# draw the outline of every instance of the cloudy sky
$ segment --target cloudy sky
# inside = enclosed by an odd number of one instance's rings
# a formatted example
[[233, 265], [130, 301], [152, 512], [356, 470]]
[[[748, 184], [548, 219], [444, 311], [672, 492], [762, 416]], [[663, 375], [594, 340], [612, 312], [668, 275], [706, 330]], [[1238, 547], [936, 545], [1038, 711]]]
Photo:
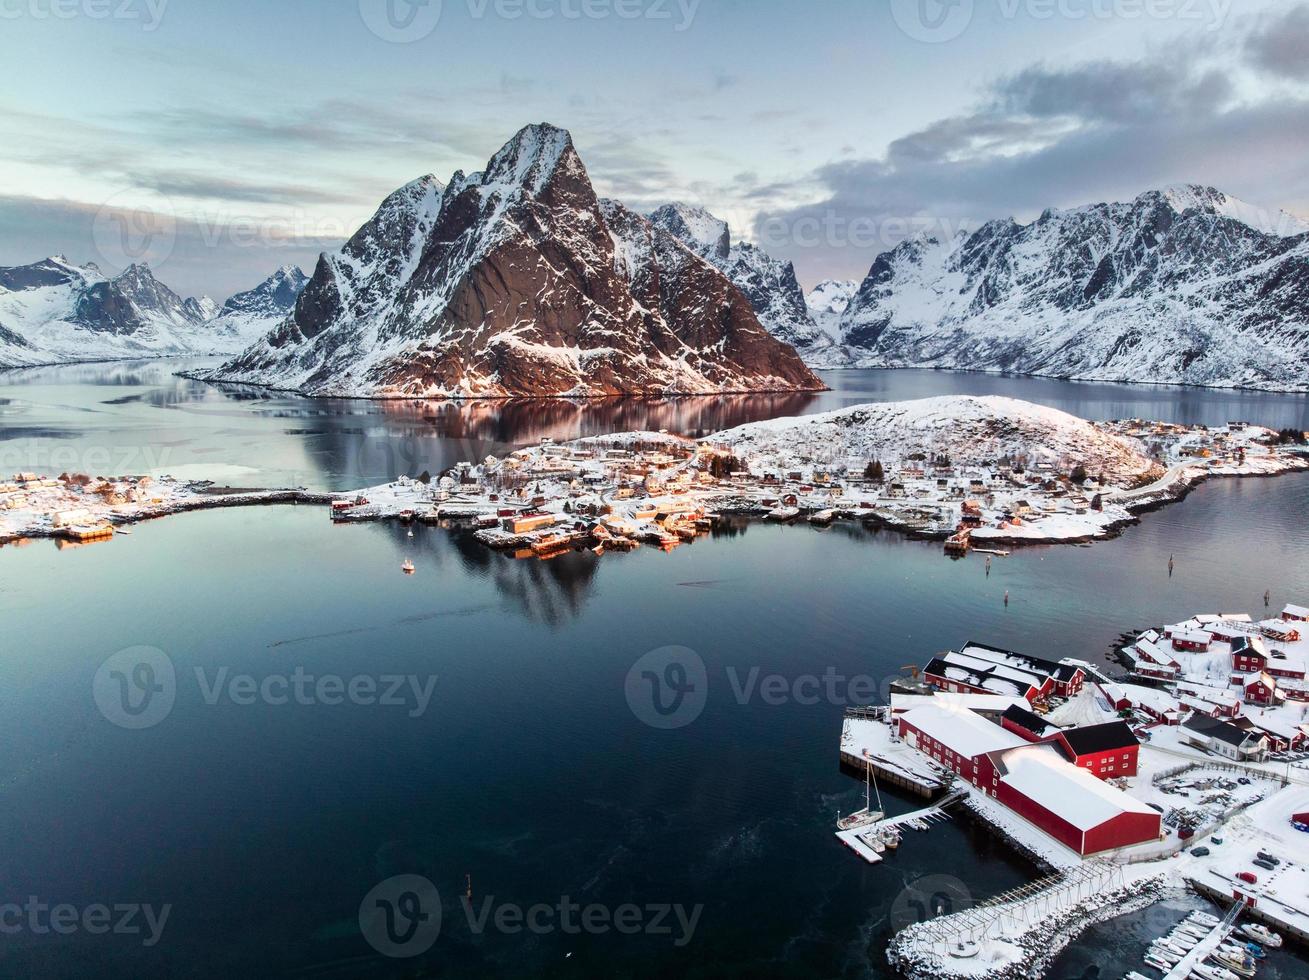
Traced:
[[1131, 198], [1145, 189], [1183, 181], [1209, 183], [1269, 210], [1309, 215], [1309, 0], [419, 0], [0, 0], [0, 51], [7, 79], [0, 95], [0, 264], [25, 263], [55, 252], [111, 269], [142, 256], [178, 291], [225, 297], [289, 261], [311, 266], [318, 252], [339, 244], [390, 190], [419, 175], [477, 169], [524, 122], [549, 121], [569, 128], [600, 192], [643, 208], [678, 199], [706, 207], [731, 221], [734, 231], [795, 262], [802, 281], [863, 276], [877, 252], [914, 231], [949, 232], [1008, 214], [1028, 221], [1045, 208]]

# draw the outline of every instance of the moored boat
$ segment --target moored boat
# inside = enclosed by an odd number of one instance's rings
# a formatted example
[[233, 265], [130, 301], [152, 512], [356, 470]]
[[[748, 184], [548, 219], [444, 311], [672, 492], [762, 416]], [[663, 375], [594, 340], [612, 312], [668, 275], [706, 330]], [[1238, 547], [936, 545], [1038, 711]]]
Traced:
[[403, 572], [407, 575], [411, 575], [415, 573], [415, 567], [413, 563], [410, 559], [406, 558], [401, 567]]
[[1198, 977], [1202, 980], [1238, 980], [1237, 975], [1224, 967], [1210, 963], [1198, 963], [1192, 969], [1192, 976]]
[[1248, 923], [1241, 928], [1242, 933], [1265, 946], [1276, 948], [1281, 946], [1283, 942], [1281, 936], [1258, 923]]
[[1255, 973], [1254, 960], [1238, 948], [1222, 947], [1211, 953], [1211, 958], [1215, 963], [1232, 971], [1243, 977], [1253, 977]]

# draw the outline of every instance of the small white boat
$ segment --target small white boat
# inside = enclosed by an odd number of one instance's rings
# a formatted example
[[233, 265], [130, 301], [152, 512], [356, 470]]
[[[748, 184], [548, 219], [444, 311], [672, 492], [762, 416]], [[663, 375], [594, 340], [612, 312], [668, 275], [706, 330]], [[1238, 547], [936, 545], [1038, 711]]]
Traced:
[[1172, 968], [1172, 964], [1162, 959], [1151, 952], [1147, 952], [1143, 958], [1145, 964], [1161, 972], [1166, 974], [1170, 972]]
[[403, 572], [408, 575], [411, 575], [415, 573], [415, 567], [413, 563], [410, 559], [406, 558], [401, 567]]
[[1220, 919], [1206, 912], [1200, 911], [1194, 911], [1188, 917], [1188, 921], [1194, 922], [1208, 927], [1212, 929], [1220, 924]]
[[1156, 942], [1151, 944], [1148, 949], [1149, 953], [1170, 964], [1175, 964], [1183, 959], [1185, 954], [1169, 946], [1165, 946], [1161, 945]]
[[872, 776], [871, 767], [871, 759], [866, 761], [866, 792], [865, 807], [842, 818], [838, 816], [837, 824], [838, 830], [844, 831], [866, 826], [880, 821], [885, 815], [881, 808], [880, 790], [877, 791], [878, 808], [873, 810], [871, 793], [875, 786], [875, 781]]
[[1282, 945], [1283, 941], [1280, 935], [1257, 923], [1248, 923], [1241, 928], [1241, 932], [1265, 946], [1276, 948]]
[[1244, 954], [1242, 950], [1224, 947], [1212, 952], [1211, 959], [1217, 964], [1234, 972], [1243, 977], [1252, 977], [1256, 974], [1253, 960]]
[[407, 537], [412, 538], [414, 537], [414, 534], [412, 528], [410, 528], [407, 533]]
[[1198, 963], [1192, 969], [1192, 976], [1198, 977], [1202, 980], [1238, 980], [1237, 975], [1224, 967], [1209, 963]]
[[125, 535], [129, 535], [133, 533], [132, 529], [124, 526], [115, 526], [115, 534]]
[[1180, 935], [1189, 936], [1197, 940], [1205, 938], [1211, 930], [1206, 930], [1198, 925], [1186, 924], [1182, 924], [1175, 928], [1174, 935]]
[[1130, 971], [1125, 975], [1124, 980], [1150, 980], [1146, 976], [1135, 971]]

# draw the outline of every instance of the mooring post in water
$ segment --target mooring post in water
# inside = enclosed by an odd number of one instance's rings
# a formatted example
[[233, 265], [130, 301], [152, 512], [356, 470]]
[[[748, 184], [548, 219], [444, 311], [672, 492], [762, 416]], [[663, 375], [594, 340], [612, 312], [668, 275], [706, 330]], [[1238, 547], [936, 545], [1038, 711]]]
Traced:
[[1006, 608], [1009, 604], [1009, 592], [1007, 589], [1004, 594], [1004, 604]]

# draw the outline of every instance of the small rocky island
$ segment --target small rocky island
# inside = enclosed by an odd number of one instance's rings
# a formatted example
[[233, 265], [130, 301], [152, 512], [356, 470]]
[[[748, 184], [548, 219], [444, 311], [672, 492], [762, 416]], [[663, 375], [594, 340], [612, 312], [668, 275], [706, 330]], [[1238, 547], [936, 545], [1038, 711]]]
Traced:
[[529, 557], [547, 557], [577, 548], [624, 551], [646, 542], [670, 548], [690, 541], [730, 514], [825, 526], [841, 521], [862, 522], [944, 541], [947, 553], [966, 553], [970, 548], [1080, 542], [1112, 536], [1145, 511], [1176, 500], [1210, 477], [1269, 475], [1309, 468], [1303, 433], [1283, 433], [1238, 423], [1213, 428], [1133, 420], [1092, 423], [1050, 408], [1002, 397], [957, 396], [861, 406], [825, 414], [752, 423], [696, 441], [664, 432], [634, 432], [525, 447], [500, 458], [465, 461], [449, 471], [339, 495], [298, 490], [220, 491], [209, 484], [150, 477], [110, 479], [66, 474], [54, 479], [28, 473], [0, 486], [0, 540], [36, 537], [94, 540], [135, 521], [200, 508], [288, 502], [325, 504], [336, 522], [399, 520], [472, 522], [482, 543]]

